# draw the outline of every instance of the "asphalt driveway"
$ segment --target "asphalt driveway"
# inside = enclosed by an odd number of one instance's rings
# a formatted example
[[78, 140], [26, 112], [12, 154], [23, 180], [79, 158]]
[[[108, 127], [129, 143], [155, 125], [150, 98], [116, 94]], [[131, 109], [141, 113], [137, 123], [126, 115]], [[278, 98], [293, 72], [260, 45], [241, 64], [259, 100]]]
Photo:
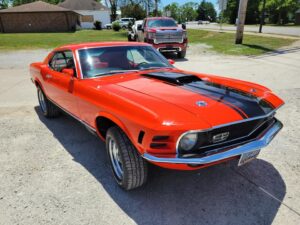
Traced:
[[193, 172], [179, 172], [153, 167], [149, 181], [144, 187], [127, 193], [120, 189], [112, 178], [103, 143], [99, 139], [88, 132], [83, 126], [73, 119], [65, 115], [53, 120], [45, 119], [39, 111], [35, 88], [29, 79], [28, 62], [40, 60], [46, 55], [47, 50], [8, 52], [0, 52], [0, 198], [0, 225], [17, 224], [173, 224], [267, 224], [299, 224], [300, 218], [300, 83], [300, 43], [272, 54], [256, 57], [234, 57], [219, 55], [207, 52], [201, 45], [190, 47], [186, 60], [177, 60], [175, 65], [180, 68], [207, 73], [218, 74], [259, 83], [269, 87], [286, 101], [286, 105], [278, 111], [278, 117], [284, 124], [283, 130], [260, 155], [258, 159], [240, 168], [236, 168], [235, 163], [224, 164]]

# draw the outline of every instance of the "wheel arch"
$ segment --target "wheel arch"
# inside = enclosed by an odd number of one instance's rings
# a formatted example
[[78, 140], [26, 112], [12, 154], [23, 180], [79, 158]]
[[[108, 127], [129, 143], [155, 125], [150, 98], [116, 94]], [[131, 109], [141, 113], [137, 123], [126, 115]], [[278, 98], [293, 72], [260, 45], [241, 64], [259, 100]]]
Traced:
[[102, 112], [97, 115], [95, 122], [97, 134], [99, 135], [101, 139], [105, 141], [106, 135], [108, 129], [113, 126], [117, 126], [126, 134], [129, 139], [131, 139], [130, 135], [128, 130], [122, 121], [116, 117], [109, 113], [105, 112]]

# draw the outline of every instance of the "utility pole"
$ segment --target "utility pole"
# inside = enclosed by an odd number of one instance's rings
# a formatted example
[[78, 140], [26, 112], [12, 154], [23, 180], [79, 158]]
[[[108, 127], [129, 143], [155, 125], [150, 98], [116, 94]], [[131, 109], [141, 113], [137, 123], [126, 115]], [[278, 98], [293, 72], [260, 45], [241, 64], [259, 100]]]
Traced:
[[235, 44], [242, 44], [243, 40], [244, 25], [246, 16], [246, 12], [248, 0], [240, 0], [239, 4], [238, 15], [237, 26], [236, 37]]
[[259, 33], [262, 33], [262, 27], [264, 23], [265, 17], [265, 10], [266, 0], [263, 0], [263, 5], [261, 15], [260, 22]]

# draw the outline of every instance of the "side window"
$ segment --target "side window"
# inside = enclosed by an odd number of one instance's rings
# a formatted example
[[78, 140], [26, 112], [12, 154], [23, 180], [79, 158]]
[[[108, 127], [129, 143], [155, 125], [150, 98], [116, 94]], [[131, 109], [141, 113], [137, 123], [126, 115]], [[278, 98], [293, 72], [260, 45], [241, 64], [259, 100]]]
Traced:
[[73, 59], [73, 55], [71, 51], [66, 51], [62, 52], [56, 52], [50, 61], [49, 66], [54, 70], [60, 72], [64, 69], [67, 68], [72, 68], [74, 69], [75, 67]]
[[129, 60], [137, 64], [139, 64], [145, 62], [146, 62], [146, 58], [144, 57], [143, 52], [137, 50], [137, 49], [133, 49], [129, 51], [128, 50], [128, 55], [130, 55], [130, 58], [127, 56]]

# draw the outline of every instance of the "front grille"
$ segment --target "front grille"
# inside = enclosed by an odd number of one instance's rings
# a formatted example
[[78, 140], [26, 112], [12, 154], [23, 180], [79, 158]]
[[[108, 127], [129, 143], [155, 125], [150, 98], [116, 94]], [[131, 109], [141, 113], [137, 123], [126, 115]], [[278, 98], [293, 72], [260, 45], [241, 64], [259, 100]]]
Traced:
[[[214, 150], [219, 149], [223, 149], [227, 147], [242, 144], [258, 138], [263, 132], [276, 122], [276, 119], [272, 116], [269, 117], [250, 121], [242, 123], [234, 124], [227, 126], [214, 129], [206, 132], [202, 132], [198, 133], [198, 141], [196, 145], [193, 150], [188, 152], [190, 154], [199, 154], [208, 152]], [[214, 143], [213, 138], [216, 135], [223, 133], [226, 133], [229, 132], [229, 136], [226, 140]], [[179, 154], [185, 154], [186, 152], [179, 150]]]
[[155, 43], [157, 44], [164, 43], [182, 43], [183, 41], [183, 32], [179, 31], [159, 31], [161, 32], [157, 32], [156, 35]]

